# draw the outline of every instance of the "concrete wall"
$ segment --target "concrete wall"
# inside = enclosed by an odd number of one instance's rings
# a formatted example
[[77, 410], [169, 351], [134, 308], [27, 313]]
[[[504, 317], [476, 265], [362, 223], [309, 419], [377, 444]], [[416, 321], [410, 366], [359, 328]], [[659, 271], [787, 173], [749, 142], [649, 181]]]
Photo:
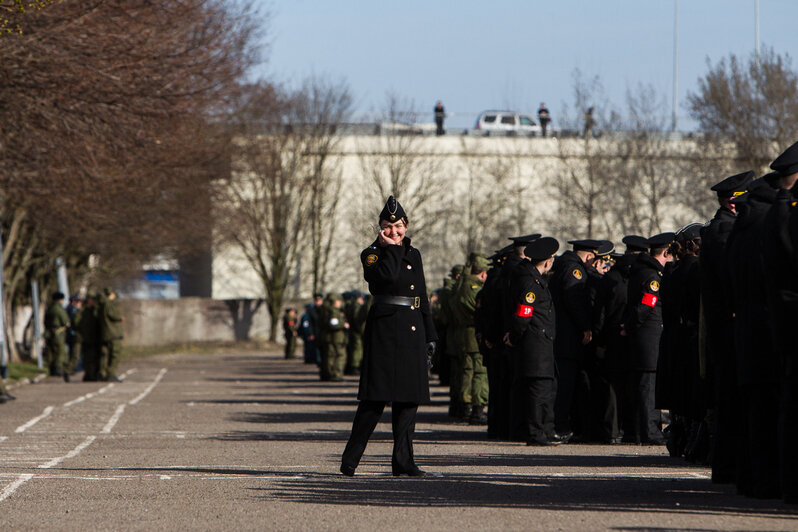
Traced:
[[124, 317], [125, 345], [146, 347], [185, 343], [210, 342], [244, 340], [267, 340], [270, 322], [266, 306], [262, 300], [242, 299], [218, 300], [191, 297], [173, 300], [120, 300], [119, 305]]

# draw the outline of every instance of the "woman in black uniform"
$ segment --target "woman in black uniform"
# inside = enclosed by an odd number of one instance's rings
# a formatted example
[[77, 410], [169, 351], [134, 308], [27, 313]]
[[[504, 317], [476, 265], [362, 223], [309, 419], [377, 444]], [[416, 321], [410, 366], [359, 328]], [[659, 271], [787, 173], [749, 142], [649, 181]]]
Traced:
[[393, 446], [392, 475], [425, 476], [414, 462], [412, 441], [418, 404], [429, 402], [428, 361], [434, 351], [437, 338], [431, 315], [420, 252], [411, 246], [410, 239], [405, 236], [408, 225], [407, 215], [394, 197], [390, 196], [379, 217], [380, 230], [377, 239], [361, 253], [361, 262], [373, 301], [367, 317], [363, 342], [364, 349], [358, 397], [359, 403], [350, 437], [342, 457], [341, 473], [348, 476], [353, 475], [386, 404], [392, 403]]

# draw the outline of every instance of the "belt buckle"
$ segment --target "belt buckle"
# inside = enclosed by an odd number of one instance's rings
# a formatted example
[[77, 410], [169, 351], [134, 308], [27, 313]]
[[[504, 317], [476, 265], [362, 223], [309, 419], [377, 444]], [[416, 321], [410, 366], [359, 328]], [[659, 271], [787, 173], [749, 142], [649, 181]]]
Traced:
[[413, 299], [413, 303], [412, 308], [416, 309], [420, 308], [420, 298], [419, 296], [415, 296]]

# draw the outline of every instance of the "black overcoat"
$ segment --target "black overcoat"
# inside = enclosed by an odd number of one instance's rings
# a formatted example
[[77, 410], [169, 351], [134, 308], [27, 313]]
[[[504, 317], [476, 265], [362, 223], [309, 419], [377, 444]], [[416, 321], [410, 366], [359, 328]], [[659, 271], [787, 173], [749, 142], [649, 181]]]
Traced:
[[523, 377], [554, 378], [556, 374], [554, 358], [555, 314], [553, 301], [546, 283], [537, 269], [530, 261], [524, 260], [514, 269], [511, 281], [511, 290], [513, 305], [510, 334], [510, 339], [516, 348], [517, 366]]
[[557, 360], [582, 360], [582, 355], [584, 350], [582, 342], [584, 331], [590, 330], [592, 326], [592, 316], [587, 281], [587, 272], [583, 261], [576, 252], [568, 250], [555, 259], [554, 272], [549, 286], [557, 312], [556, 329], [555, 354]]
[[659, 291], [663, 272], [663, 268], [657, 260], [647, 253], [640, 253], [633, 267], [628, 287], [627, 310], [624, 322], [624, 326], [630, 340], [630, 369], [638, 371], [656, 371], [663, 324], [662, 315], [662, 304]]
[[411, 246], [410, 239], [405, 237], [402, 245], [381, 246], [377, 241], [362, 251], [361, 258], [365, 279], [373, 296], [401, 296], [419, 298], [420, 308], [382, 303], [375, 297], [367, 318], [363, 342], [364, 355], [362, 364], [358, 399], [363, 400], [420, 403], [430, 402], [426, 343], [438, 340], [431, 315], [420, 251]]

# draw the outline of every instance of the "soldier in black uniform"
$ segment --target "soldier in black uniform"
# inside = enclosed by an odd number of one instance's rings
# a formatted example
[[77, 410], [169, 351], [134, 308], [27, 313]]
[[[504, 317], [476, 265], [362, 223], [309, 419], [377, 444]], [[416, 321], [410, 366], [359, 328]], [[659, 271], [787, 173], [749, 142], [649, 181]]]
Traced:
[[736, 363], [734, 359], [732, 314], [730, 298], [732, 287], [725, 261], [726, 247], [736, 216], [736, 210], [730, 200], [738, 195], [743, 194], [755, 175], [751, 170], [730, 176], [710, 188], [718, 195], [719, 208], [713, 218], [701, 231], [702, 244], [699, 257], [702, 314], [705, 325], [705, 336], [704, 345], [707, 368], [707, 375], [711, 388], [709, 400], [714, 414], [714, 427], [710, 427], [712, 481], [716, 483], [734, 483], [736, 478], [736, 455], [738, 443], [737, 430], [737, 416], [739, 412], [736, 389]]
[[737, 489], [742, 494], [759, 498], [776, 498], [780, 496], [780, 477], [778, 434], [778, 405], [780, 398], [781, 369], [779, 358], [772, 335], [773, 316], [767, 303], [765, 277], [772, 274], [763, 264], [762, 246], [764, 217], [776, 199], [784, 177], [777, 171], [750, 182], [745, 193], [732, 200], [738, 212], [727, 246], [726, 264], [730, 273], [734, 347], [737, 366], [737, 392], [740, 402], [738, 425], [741, 445], [737, 453]]
[[502, 418], [499, 425], [499, 438], [506, 440], [526, 441], [526, 429], [523, 405], [522, 383], [514, 369], [515, 348], [507, 345], [504, 340], [509, 333], [514, 307], [510, 288], [512, 277], [517, 267], [525, 259], [524, 251], [527, 245], [540, 238], [541, 234], [535, 233], [521, 236], [508, 237], [512, 242], [512, 251], [508, 254], [500, 273], [502, 294], [501, 299], [502, 333], [502, 354], [497, 356], [501, 376], [500, 396], [500, 414]]
[[637, 255], [648, 250], [648, 239], [637, 235], [627, 235], [621, 240], [626, 246], [625, 253], [616, 258], [614, 266], [601, 278], [594, 309], [594, 341], [598, 352], [603, 352], [603, 356], [600, 360], [600, 365], [610, 384], [610, 400], [614, 399], [615, 420], [605, 424], [604, 429], [611, 437], [612, 441], [619, 441], [623, 436], [624, 430], [628, 430], [629, 423], [628, 414], [630, 400], [629, 385], [630, 376], [628, 371], [629, 365], [628, 338], [622, 334], [622, 326], [626, 308], [628, 285], [632, 267], [637, 259]]
[[772, 309], [774, 340], [781, 363], [782, 378], [781, 385], [781, 401], [779, 406], [781, 482], [782, 496], [786, 503], [798, 504], [798, 454], [795, 449], [798, 438], [798, 358], [796, 354], [794, 329], [798, 319], [798, 211], [795, 207], [798, 188], [794, 184], [798, 176], [798, 142], [789, 148], [771, 164], [771, 168], [782, 176], [782, 187], [764, 221], [763, 244], [763, 258], [770, 271], [766, 279], [768, 305]]
[[668, 249], [675, 236], [674, 233], [663, 233], [649, 238], [649, 252], [639, 254], [633, 267], [628, 287], [627, 310], [624, 321], [624, 329], [629, 338], [633, 390], [631, 411], [633, 421], [631, 425], [632, 433], [624, 435], [624, 441], [662, 445], [665, 441], [660, 428], [661, 420], [659, 411], [655, 409], [655, 387], [657, 363], [662, 326], [662, 304], [660, 300], [660, 288], [662, 276], [665, 266], [672, 258]]
[[675, 240], [671, 247], [671, 253], [676, 259], [673, 266], [663, 277], [660, 295], [663, 306], [663, 329], [656, 378], [656, 408], [670, 410], [671, 422], [668, 428], [668, 447], [672, 456], [685, 456], [691, 461], [703, 461], [708, 450], [705, 420], [706, 414], [706, 404], [699, 355], [700, 276], [698, 258], [700, 247], [700, 231], [704, 224], [691, 223], [677, 231]]
[[510, 290], [515, 307], [512, 314], [508, 343], [516, 348], [515, 368], [522, 382], [523, 402], [527, 431], [527, 445], [555, 445], [562, 442], [554, 430], [554, 403], [556, 384], [556, 373], [554, 357], [555, 313], [553, 300], [543, 277], [554, 265], [554, 255], [559, 247], [557, 240], [548, 236], [537, 240], [525, 248], [526, 259], [517, 265], [512, 278]]
[[361, 262], [372, 299], [364, 334], [364, 350], [358, 396], [359, 403], [351, 434], [342, 457], [341, 473], [352, 477], [387, 402], [392, 404], [393, 446], [392, 475], [424, 476], [425, 472], [417, 467], [414, 460], [412, 441], [418, 404], [430, 401], [428, 370], [437, 337], [432, 321], [421, 256], [405, 234], [408, 224], [407, 214], [397, 200], [391, 195], [379, 216], [380, 230], [377, 239], [361, 253]]
[[557, 312], [555, 354], [558, 371], [557, 393], [555, 404], [556, 432], [564, 436], [573, 435], [572, 408], [578, 375], [584, 361], [583, 353], [584, 347], [592, 340], [592, 317], [587, 282], [587, 270], [595, 256], [596, 250], [602, 243], [597, 240], [576, 240], [567, 242], [573, 245], [573, 250], [566, 251], [555, 261], [552, 278], [549, 286]]
[[499, 415], [497, 399], [499, 395], [498, 391], [501, 386], [500, 375], [500, 368], [496, 359], [501, 356], [503, 331], [501, 309], [501, 269], [507, 253], [512, 248], [508, 247], [503, 250], [498, 250], [488, 258], [492, 263], [483, 287], [477, 296], [477, 307], [475, 313], [475, 326], [478, 343], [488, 374], [488, 386], [490, 391], [488, 399], [488, 423], [487, 427], [488, 437], [492, 439], [498, 438], [499, 432], [498, 425]]

